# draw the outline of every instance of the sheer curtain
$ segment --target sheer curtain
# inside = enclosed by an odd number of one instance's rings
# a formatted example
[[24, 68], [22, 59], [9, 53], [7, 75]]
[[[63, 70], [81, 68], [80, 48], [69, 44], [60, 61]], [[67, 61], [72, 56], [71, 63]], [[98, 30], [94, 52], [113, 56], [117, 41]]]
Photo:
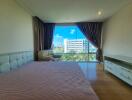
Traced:
[[51, 48], [52, 44], [53, 36], [53, 32], [55, 25], [54, 23], [44, 23], [42, 20], [35, 16], [34, 18], [33, 16], [33, 23], [34, 37], [34, 46], [35, 58], [37, 61], [38, 57], [38, 52], [41, 50], [46, 50]]
[[102, 53], [101, 42], [101, 38], [102, 26], [102, 22], [79, 22], [81, 23], [77, 23], [77, 25], [82, 32], [91, 43], [97, 48], [96, 59], [101, 62], [103, 60], [102, 57]]

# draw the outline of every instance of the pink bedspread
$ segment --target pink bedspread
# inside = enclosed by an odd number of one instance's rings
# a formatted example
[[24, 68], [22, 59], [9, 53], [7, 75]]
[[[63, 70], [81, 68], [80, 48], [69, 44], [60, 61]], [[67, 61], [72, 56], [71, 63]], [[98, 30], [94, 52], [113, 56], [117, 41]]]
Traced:
[[93, 90], [90, 85], [88, 81], [85, 79], [81, 70], [77, 63], [67, 62], [32, 62], [32, 63], [25, 65], [18, 69], [14, 71], [12, 71], [8, 73], [0, 74], [0, 100], [98, 100], [98, 98]]

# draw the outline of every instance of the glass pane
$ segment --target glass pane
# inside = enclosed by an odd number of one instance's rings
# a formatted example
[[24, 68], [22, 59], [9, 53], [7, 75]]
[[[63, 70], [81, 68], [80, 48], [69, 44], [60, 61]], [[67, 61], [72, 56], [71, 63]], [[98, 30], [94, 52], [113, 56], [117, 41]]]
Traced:
[[54, 32], [53, 47], [53, 52], [56, 53], [86, 53], [84, 52], [88, 51], [88, 42], [84, 35], [82, 33], [77, 26], [56, 26]]
[[89, 52], [92, 53], [96, 53], [97, 49], [98, 48], [94, 47], [89, 41]]
[[62, 55], [60, 59], [62, 61], [88, 61], [88, 54], [82, 53], [76, 53], [78, 54], [74, 53], [69, 53], [71, 54], [66, 53]]
[[95, 61], [96, 57], [93, 55], [89, 54], [90, 52], [95, 54], [97, 49], [90, 43], [89, 42], [77, 26], [57, 26], [56, 24], [54, 32], [53, 45], [53, 50], [54, 56], [59, 57], [60, 57], [61, 62], [62, 61]]
[[89, 54], [89, 61], [97, 61], [96, 58], [96, 54]]

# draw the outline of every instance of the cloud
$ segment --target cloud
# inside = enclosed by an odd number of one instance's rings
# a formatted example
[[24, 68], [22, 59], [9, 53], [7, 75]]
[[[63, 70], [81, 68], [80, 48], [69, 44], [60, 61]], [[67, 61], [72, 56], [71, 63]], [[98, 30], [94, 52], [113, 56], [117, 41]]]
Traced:
[[72, 33], [72, 35], [77, 31], [74, 29], [73, 28], [70, 32], [71, 35]]
[[57, 34], [54, 36], [57, 38], [63, 38], [61, 35]]

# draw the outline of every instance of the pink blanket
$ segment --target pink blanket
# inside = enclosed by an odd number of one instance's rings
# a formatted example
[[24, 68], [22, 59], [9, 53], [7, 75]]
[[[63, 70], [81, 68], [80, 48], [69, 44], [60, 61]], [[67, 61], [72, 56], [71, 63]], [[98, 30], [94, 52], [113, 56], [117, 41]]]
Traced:
[[18, 69], [14, 71], [8, 72], [10, 73], [0, 74], [0, 100], [99, 100], [95, 93], [91, 87], [88, 81], [85, 79], [81, 70], [77, 63], [59, 62], [32, 62], [32, 63], [25, 65]]

